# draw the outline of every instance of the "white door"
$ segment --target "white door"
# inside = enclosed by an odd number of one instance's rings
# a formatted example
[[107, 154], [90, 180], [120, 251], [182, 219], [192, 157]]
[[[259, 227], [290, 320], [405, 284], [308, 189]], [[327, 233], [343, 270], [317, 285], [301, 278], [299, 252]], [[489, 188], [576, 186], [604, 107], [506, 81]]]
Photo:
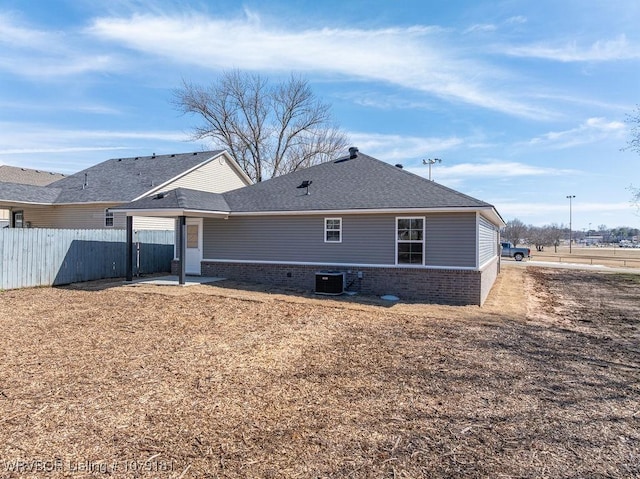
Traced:
[[186, 250], [185, 273], [191, 275], [201, 275], [201, 262], [203, 258], [202, 237], [202, 218], [186, 218]]

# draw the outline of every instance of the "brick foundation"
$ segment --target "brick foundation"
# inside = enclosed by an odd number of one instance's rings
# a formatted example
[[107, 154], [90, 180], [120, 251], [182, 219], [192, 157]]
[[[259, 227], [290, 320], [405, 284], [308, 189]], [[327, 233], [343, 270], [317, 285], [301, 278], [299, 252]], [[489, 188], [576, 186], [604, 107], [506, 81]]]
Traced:
[[[372, 268], [333, 265], [319, 266], [276, 264], [260, 264], [225, 262], [202, 262], [201, 269], [202, 276], [216, 276], [243, 282], [268, 284], [273, 286], [297, 288], [313, 291], [315, 287], [315, 272], [323, 270], [342, 271], [346, 272], [347, 291], [354, 291], [368, 295], [394, 294], [404, 300], [457, 305], [482, 305], [486, 298], [499, 272], [499, 261], [495, 260], [481, 271], [441, 269], [378, 267]], [[172, 264], [172, 273], [177, 274], [179, 264], [175, 260]], [[362, 272], [362, 279], [358, 279], [358, 272]]]

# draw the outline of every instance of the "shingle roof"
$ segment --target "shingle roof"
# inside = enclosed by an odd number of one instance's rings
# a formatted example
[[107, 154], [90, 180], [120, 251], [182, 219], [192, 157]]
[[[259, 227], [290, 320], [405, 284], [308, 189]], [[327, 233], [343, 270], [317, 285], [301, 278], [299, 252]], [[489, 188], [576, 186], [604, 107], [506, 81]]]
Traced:
[[14, 183], [27, 185], [44, 186], [65, 177], [65, 175], [57, 173], [43, 171], [26, 168], [9, 166], [10, 165], [0, 165], [0, 182], [9, 183]]
[[[55, 182], [49, 186], [62, 190], [55, 203], [99, 202], [129, 202], [171, 179], [195, 167], [209, 159], [220, 154], [221, 150], [180, 154], [111, 159]], [[83, 189], [86, 174], [87, 187]]]
[[[238, 189], [220, 194], [205, 193], [181, 188], [168, 193], [161, 200], [143, 199], [122, 207], [122, 209], [173, 209], [223, 211], [232, 213], [283, 212], [298, 212], [332, 210], [423, 209], [446, 208], [493, 208], [491, 205], [359, 152], [356, 158], [343, 158], [311, 167]], [[297, 188], [305, 181], [311, 181], [308, 194], [306, 188]]]
[[113, 208], [114, 210], [121, 209], [125, 209], [129, 210], [136, 209], [149, 209], [153, 210], [158, 209], [186, 210], [197, 211], [214, 211], [229, 212], [229, 207], [222, 194], [182, 188], [178, 188], [167, 192], [143, 198], [124, 206]]
[[0, 201], [12, 202], [19, 201], [19, 202], [45, 204], [53, 203], [60, 193], [60, 189], [43, 186], [37, 186], [24, 184], [0, 182]]
[[[491, 205], [359, 152], [357, 157], [352, 159], [348, 157], [314, 166], [223, 194], [232, 212], [301, 211], [376, 209], [427, 208], [470, 207], [468, 208], [491, 207]], [[305, 188], [297, 188], [304, 180], [312, 182], [307, 196]]]
[[18, 202], [38, 202], [55, 204], [96, 202], [121, 203], [129, 202], [170, 180], [221, 154], [223, 150], [179, 154], [110, 159], [70, 176], [63, 177], [45, 186], [28, 188], [21, 188], [13, 182], [0, 183], [0, 200]]

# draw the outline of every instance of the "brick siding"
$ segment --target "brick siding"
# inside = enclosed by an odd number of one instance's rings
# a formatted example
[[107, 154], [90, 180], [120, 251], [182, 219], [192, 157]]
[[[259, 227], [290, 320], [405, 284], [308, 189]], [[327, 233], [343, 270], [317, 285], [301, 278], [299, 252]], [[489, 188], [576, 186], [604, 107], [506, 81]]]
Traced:
[[[201, 272], [204, 276], [222, 277], [243, 282], [268, 284], [273, 286], [297, 288], [313, 291], [315, 287], [315, 273], [322, 270], [341, 271], [346, 272], [347, 291], [354, 291], [368, 295], [394, 294], [404, 300], [457, 305], [480, 305], [484, 302], [499, 272], [499, 261], [490, 264], [481, 271], [442, 269], [378, 267], [370, 268], [331, 265], [319, 266], [276, 264], [262, 264], [227, 262], [210, 262], [202, 261]], [[177, 274], [179, 264], [175, 260], [172, 264], [172, 273]], [[362, 272], [362, 279], [358, 279], [358, 272]]]

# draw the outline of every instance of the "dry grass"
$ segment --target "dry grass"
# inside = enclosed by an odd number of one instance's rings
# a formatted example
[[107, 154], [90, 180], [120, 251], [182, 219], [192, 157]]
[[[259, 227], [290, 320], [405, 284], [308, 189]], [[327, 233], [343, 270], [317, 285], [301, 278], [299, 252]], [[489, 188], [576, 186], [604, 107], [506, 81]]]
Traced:
[[[505, 268], [484, 308], [400, 304], [386, 308], [372, 299], [332, 300], [237, 289], [219, 285], [183, 288], [154, 286], [35, 289], [0, 293], [0, 324], [4, 333], [0, 369], [0, 477], [354, 477], [512, 477], [516, 478], [640, 477], [640, 373], [638, 277], [535, 269]], [[22, 460], [20, 473], [6, 470]], [[53, 470], [27, 473], [28, 467]]]
[[532, 245], [531, 248], [532, 259], [536, 261], [560, 262], [595, 265], [602, 265], [611, 267], [640, 268], [640, 249], [632, 248], [609, 247], [603, 248], [592, 246], [589, 247], [578, 245], [571, 247], [571, 253], [568, 246], [562, 246], [557, 248], [557, 252], [554, 247], [546, 247], [544, 251], [538, 253]]

